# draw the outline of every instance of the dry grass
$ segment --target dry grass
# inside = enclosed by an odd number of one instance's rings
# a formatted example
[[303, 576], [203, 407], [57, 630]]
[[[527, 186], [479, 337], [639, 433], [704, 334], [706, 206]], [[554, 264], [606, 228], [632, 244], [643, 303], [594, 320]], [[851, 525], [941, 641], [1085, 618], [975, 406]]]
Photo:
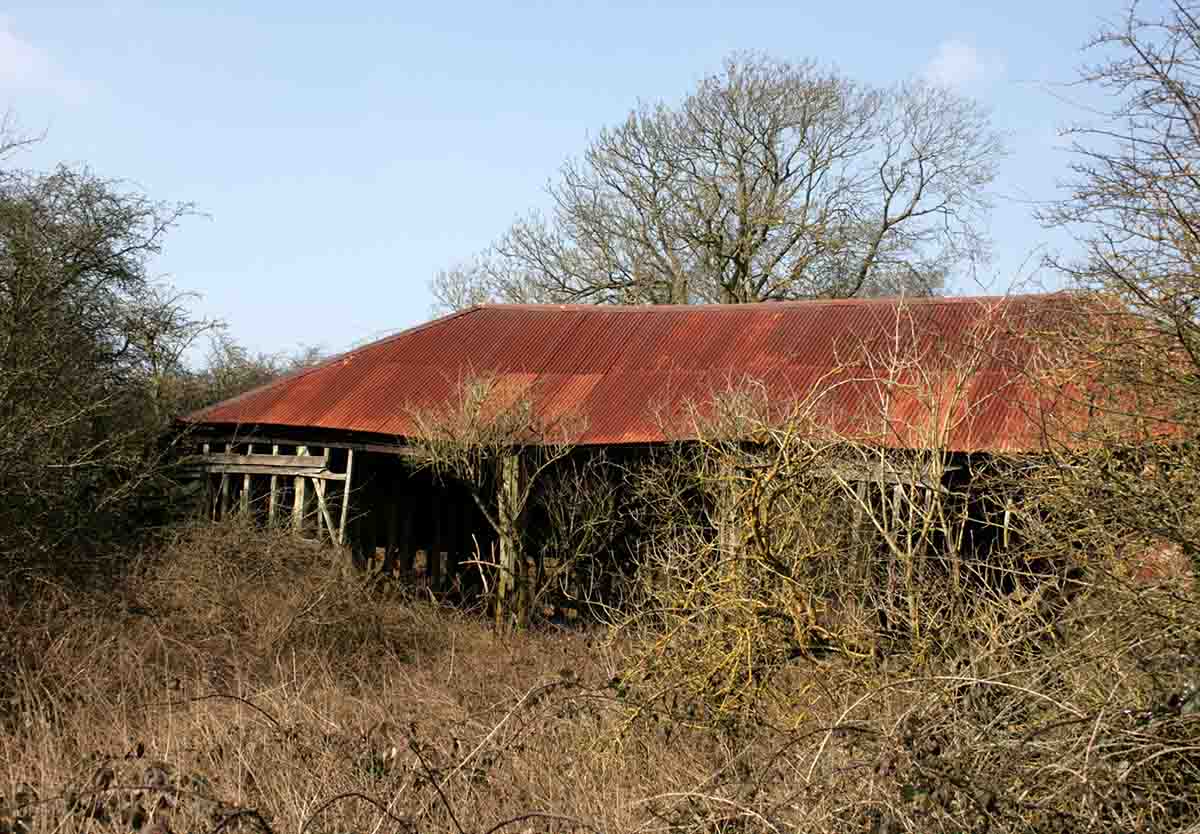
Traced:
[[[82, 597], [47, 587], [37, 600], [3, 612], [4, 679], [0, 683], [0, 832], [95, 831], [447, 832], [481, 834], [496, 831], [1111, 831], [1114, 820], [1146, 820], [1145, 830], [1179, 830], [1180, 803], [1168, 795], [1197, 784], [1197, 714], [1122, 715], [1161, 670], [1140, 671], [1133, 657], [1109, 657], [1102, 625], [1115, 609], [1077, 615], [1083, 634], [1046, 679], [1047, 664], [976, 654], [970, 666], [916, 673], [899, 657], [883, 665], [802, 661], [783, 670], [754, 720], [713, 729], [688, 699], [663, 694], [664, 681], [632, 679], [629, 647], [604, 632], [544, 631], [499, 636], [480, 620], [347, 577], [333, 568], [333, 554], [290, 539], [232, 525], [186, 531], [162, 554], [145, 562], [120, 593]], [[1158, 617], [1143, 590], [1121, 617]], [[1161, 640], [1182, 646], [1196, 636], [1187, 631]], [[1148, 690], [1139, 702], [1152, 709], [1156, 695]], [[1130, 788], [1118, 797], [1120, 768]]]
[[5, 679], [0, 684], [0, 793], [9, 804], [0, 810], [0, 831], [233, 830], [309, 831], [487, 831], [508, 823], [517, 830], [632, 830], [647, 820], [646, 797], [702, 783], [729, 752], [724, 747], [619, 734], [627, 714], [609, 684], [616, 673], [614, 654], [602, 635], [576, 630], [497, 636], [486, 624], [424, 601], [349, 580], [331, 567], [333, 554], [291, 540], [232, 525], [183, 532], [163, 555], [145, 563], [120, 594], [80, 598], [47, 585], [38, 599], [4, 612]]

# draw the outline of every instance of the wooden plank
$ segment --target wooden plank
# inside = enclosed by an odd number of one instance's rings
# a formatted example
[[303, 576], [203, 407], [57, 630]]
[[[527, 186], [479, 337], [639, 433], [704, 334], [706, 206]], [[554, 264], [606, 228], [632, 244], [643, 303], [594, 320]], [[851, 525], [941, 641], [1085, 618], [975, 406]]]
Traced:
[[1010, 546], [1010, 536], [1013, 507], [1013, 503], [1011, 498], [1006, 498], [1003, 519], [1002, 546], [1006, 551]]
[[245, 465], [265, 467], [288, 466], [301, 466], [315, 468], [325, 468], [328, 464], [328, 455], [290, 455], [213, 453], [196, 457], [186, 458], [181, 462], [185, 465], [191, 464], [208, 465]]
[[346, 540], [346, 529], [349, 515], [351, 490], [354, 453], [354, 449], [348, 449], [346, 471], [344, 477], [344, 488], [339, 530], [337, 542], [339, 546], [345, 546]]
[[[411, 447], [398, 443], [394, 444], [361, 442], [314, 440], [310, 440], [306, 442], [314, 446], [319, 444], [329, 448], [346, 449], [405, 457], [414, 457], [418, 453]], [[272, 435], [253, 434], [225, 435], [215, 434], [208, 437], [215, 441], [221, 441], [230, 440], [234, 442], [246, 442], [251, 439], [257, 444], [269, 444], [293, 445], [305, 442], [294, 437], [289, 438]]]
[[[272, 473], [270, 477], [270, 489], [268, 507], [268, 524], [274, 525], [276, 518], [278, 499], [278, 474]], [[279, 444], [274, 444], [272, 448], [272, 456], [278, 456], [279, 450]]]
[[[230, 498], [229, 474], [222, 474], [220, 487], [221, 503], [221, 519], [228, 517]], [[232, 448], [232, 444], [226, 443], [226, 453], [230, 452]]]
[[516, 556], [510, 536], [519, 535], [519, 531], [509, 529], [514, 521], [517, 508], [519, 481], [519, 462], [516, 454], [506, 454], [501, 457], [498, 484], [498, 513], [501, 526], [500, 542], [499, 575], [497, 579], [497, 616], [502, 618], [506, 604], [506, 599], [514, 588], [516, 573]]
[[[325, 525], [329, 531], [331, 540], [336, 543], [335, 530], [329, 511], [325, 491], [325, 483], [318, 479], [314, 481], [314, 491], [317, 497], [319, 512], [318, 518], [323, 520]], [[318, 538], [320, 538], [320, 525], [318, 528]]]
[[275, 475], [287, 477], [303, 476], [309, 478], [317, 478], [329, 481], [341, 481], [346, 479], [344, 474], [331, 472], [326, 469], [306, 466], [273, 466], [213, 464], [199, 467], [201, 471], [217, 474], [235, 475], [248, 473], [252, 474]]
[[[292, 517], [292, 526], [294, 531], [302, 533], [307, 501], [307, 479], [301, 475], [294, 477], [294, 495]], [[307, 447], [299, 447], [296, 451], [301, 455], [306, 455]]]
[[[215, 520], [215, 491], [212, 477], [207, 474], [204, 477], [205, 482], [204, 505], [206, 514], [210, 520]], [[203, 453], [207, 455], [210, 449], [210, 444], [204, 443], [202, 447]]]
[[[240, 498], [240, 512], [243, 514], [249, 514], [250, 508], [252, 481], [251, 483], [252, 474], [248, 472], [243, 474], [242, 487]], [[248, 445], [248, 456], [253, 457], [253, 445]]]

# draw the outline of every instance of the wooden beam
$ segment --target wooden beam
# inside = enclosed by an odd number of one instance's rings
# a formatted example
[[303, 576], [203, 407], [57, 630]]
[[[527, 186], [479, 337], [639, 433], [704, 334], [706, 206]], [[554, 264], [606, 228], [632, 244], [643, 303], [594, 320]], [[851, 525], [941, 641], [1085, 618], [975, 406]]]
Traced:
[[1013, 505], [1011, 498], [1007, 497], [1005, 502], [1005, 506], [1003, 520], [1002, 547], [1007, 550], [1010, 546], [1010, 536]]
[[[220, 488], [221, 519], [227, 518], [229, 508], [230, 497], [229, 480], [229, 474], [222, 474]], [[232, 448], [232, 444], [226, 443], [226, 452], [229, 453]]]
[[[204, 477], [205, 482], [204, 503], [205, 513], [210, 521], [215, 519], [215, 504], [216, 496], [212, 476], [206, 473]], [[210, 449], [210, 444], [204, 443], [202, 447], [203, 453], [207, 455]]]
[[[294, 531], [302, 533], [307, 500], [307, 479], [302, 475], [297, 475], [294, 479], [294, 494], [292, 518], [292, 526]], [[306, 455], [307, 448], [302, 446], [296, 450], [301, 455]]]
[[[336, 529], [332, 521], [328, 508], [325, 492], [325, 485], [323, 481], [318, 479], [314, 479], [314, 491], [317, 497], [319, 514], [318, 518], [323, 520], [325, 525], [329, 531], [331, 541], [336, 543]], [[318, 538], [321, 536], [318, 531]], [[320, 525], [317, 530], [320, 531]]]
[[497, 618], [502, 617], [508, 595], [513, 591], [516, 575], [516, 556], [514, 542], [510, 539], [520, 533], [511, 528], [517, 509], [516, 504], [519, 494], [519, 460], [515, 454], [505, 454], [500, 459], [498, 476], [498, 515], [502, 529], [500, 537], [499, 575], [497, 581]]
[[[268, 505], [268, 524], [272, 525], [276, 522], [276, 518], [278, 499], [278, 474], [272, 473], [270, 477], [270, 489]], [[279, 444], [274, 444], [272, 448], [272, 457], [278, 457], [279, 451]]]
[[277, 466], [300, 466], [314, 468], [325, 468], [328, 464], [328, 455], [295, 455], [211, 453], [206, 455], [186, 458], [180, 462], [185, 465], [228, 465]]
[[346, 540], [346, 531], [350, 508], [350, 499], [352, 484], [352, 475], [354, 456], [354, 449], [347, 449], [347, 459], [346, 470], [344, 474], [344, 487], [339, 530], [337, 542], [338, 546], [345, 546]]
[[304, 466], [275, 466], [211, 464], [198, 467], [202, 471], [218, 474], [250, 474], [277, 475], [287, 477], [301, 476], [331, 481], [340, 481], [346, 479], [344, 474], [331, 472], [324, 468]]
[[247, 442], [252, 439], [256, 444], [269, 444], [294, 445], [305, 443], [315, 446], [320, 445], [330, 448], [347, 449], [405, 457], [414, 457], [419, 453], [411, 447], [398, 442], [396, 444], [346, 441], [331, 441], [311, 439], [306, 441], [274, 435], [265, 435], [251, 432], [238, 435], [225, 435], [221, 434], [207, 435], [213, 441]]
[[[243, 514], [248, 514], [250, 510], [251, 494], [252, 484], [251, 480], [252, 476], [249, 472], [243, 474], [242, 488], [240, 496], [240, 512]], [[253, 444], [248, 446], [248, 455], [253, 456]]]

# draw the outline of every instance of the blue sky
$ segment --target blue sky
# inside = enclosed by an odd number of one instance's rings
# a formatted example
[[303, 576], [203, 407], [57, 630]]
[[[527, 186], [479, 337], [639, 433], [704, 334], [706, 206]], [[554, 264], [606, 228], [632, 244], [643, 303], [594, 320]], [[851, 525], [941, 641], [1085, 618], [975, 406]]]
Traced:
[[194, 202], [204, 215], [187, 219], [170, 236], [155, 269], [180, 288], [202, 294], [196, 310], [227, 321], [233, 336], [257, 351], [288, 350], [304, 342], [335, 350], [419, 322], [429, 315], [428, 280], [437, 269], [467, 258], [497, 237], [517, 215], [545, 204], [543, 187], [566, 157], [580, 152], [597, 129], [621, 119], [638, 100], [678, 100], [734, 50], [754, 49], [787, 59], [816, 58], [857, 79], [883, 84], [919, 76], [945, 83], [988, 104], [1011, 149], [993, 189], [995, 208], [990, 229], [997, 256], [987, 273], [988, 289], [1003, 291], [1017, 276], [1028, 277], [1041, 251], [1070, 246], [1031, 219], [1031, 202], [1052, 198], [1067, 161], [1056, 128], [1088, 116], [1078, 105], [1087, 93], [1058, 86], [1075, 79], [1082, 44], [1104, 18], [1117, 19], [1122, 8], [1117, 0], [1036, 2], [681, 3], [491, 3], [277, 2], [183, 4], [122, 2], [64, 4], [7, 3], [0, 11], [0, 94], [26, 129], [47, 132], [46, 140], [18, 161], [32, 167], [85, 162], [102, 175], [128, 179], [157, 199]]

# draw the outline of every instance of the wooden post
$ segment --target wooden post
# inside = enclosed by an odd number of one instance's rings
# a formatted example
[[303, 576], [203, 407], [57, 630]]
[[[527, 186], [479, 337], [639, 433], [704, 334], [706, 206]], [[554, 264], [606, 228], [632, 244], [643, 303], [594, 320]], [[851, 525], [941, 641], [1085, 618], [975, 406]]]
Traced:
[[[324, 525], [329, 531], [331, 542], [336, 543], [335, 534], [336, 529], [333, 523], [328, 507], [328, 502], [326, 498], [325, 482], [321, 479], [313, 479], [314, 485], [314, 491], [317, 497], [318, 509], [318, 518], [319, 522], [323, 520]], [[320, 535], [320, 526], [318, 529], [318, 538]]]
[[[251, 504], [252, 476], [248, 473], [243, 474], [243, 480], [239, 506], [240, 512], [244, 515], [249, 513]], [[253, 454], [254, 449], [253, 444], [249, 444], [247, 448], [247, 454]]]
[[[215, 499], [214, 477], [205, 471], [204, 478], [204, 513], [208, 520], [215, 520]], [[205, 442], [202, 446], [202, 453], [206, 458], [210, 453], [210, 444]]]
[[[268, 525], [274, 525], [276, 521], [277, 508], [278, 502], [278, 475], [270, 475], [270, 490], [268, 502]], [[278, 456], [279, 452], [279, 445], [275, 443], [272, 447], [272, 455]]]
[[354, 453], [354, 449], [347, 449], [347, 460], [339, 530], [337, 538], [337, 544], [344, 547], [346, 543], [346, 532], [349, 515]]
[[[304, 518], [307, 500], [307, 479], [303, 476], [294, 476], [294, 494], [292, 520], [293, 530], [298, 533], [303, 532]], [[306, 455], [308, 451], [306, 446], [299, 446], [296, 451], [296, 455]]]
[[1006, 497], [1003, 519], [1002, 545], [1006, 551], [1010, 545], [1010, 538], [1011, 522], [1013, 507], [1012, 501], [1010, 497]]
[[[220, 487], [220, 500], [221, 518], [223, 519], [228, 516], [230, 501], [230, 492], [229, 477], [228, 473], [222, 473]], [[225, 443], [225, 449], [226, 453], [232, 453], [232, 443]]]
[[498, 501], [498, 516], [500, 523], [500, 543], [499, 575], [497, 581], [497, 619], [502, 619], [508, 596], [514, 591], [517, 577], [517, 538], [519, 534], [517, 527], [517, 517], [519, 494], [519, 460], [516, 453], [502, 455], [499, 468]]

